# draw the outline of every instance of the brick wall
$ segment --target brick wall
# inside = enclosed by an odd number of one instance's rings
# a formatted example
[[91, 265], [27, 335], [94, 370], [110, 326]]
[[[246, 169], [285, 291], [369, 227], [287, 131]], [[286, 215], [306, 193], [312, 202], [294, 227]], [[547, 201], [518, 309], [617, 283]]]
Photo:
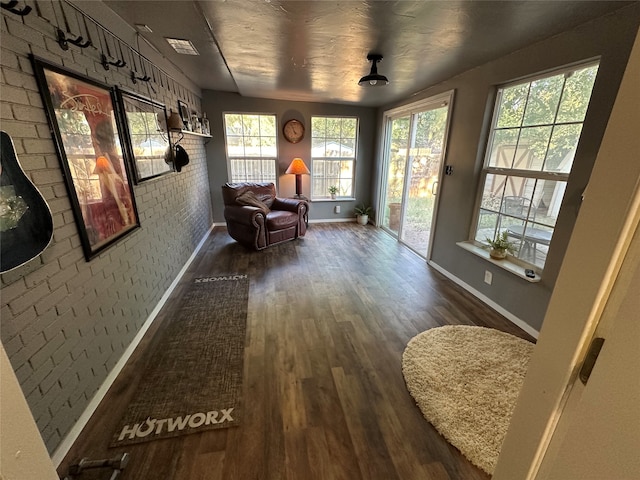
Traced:
[[[83, 412], [94, 395], [211, 225], [212, 217], [207, 166], [202, 138], [187, 135], [181, 143], [190, 155], [190, 163], [179, 173], [172, 173], [133, 187], [142, 227], [89, 262], [85, 261], [58, 159], [28, 55], [32, 53], [51, 62], [110, 85], [116, 85], [150, 96], [144, 82], [132, 83], [127, 69], [105, 71], [99, 62], [100, 54], [95, 48], [82, 49], [72, 46], [65, 52], [56, 44], [53, 25], [33, 13], [22, 18], [2, 10], [1, 34], [0, 125], [13, 139], [18, 157], [24, 170], [46, 199], [54, 215], [54, 239], [41, 255], [22, 267], [1, 276], [0, 332], [2, 341], [48, 449], [52, 453]], [[191, 105], [199, 105], [200, 100], [195, 93], [167, 82], [163, 85], [155, 84], [153, 98], [173, 107], [181, 95]]]

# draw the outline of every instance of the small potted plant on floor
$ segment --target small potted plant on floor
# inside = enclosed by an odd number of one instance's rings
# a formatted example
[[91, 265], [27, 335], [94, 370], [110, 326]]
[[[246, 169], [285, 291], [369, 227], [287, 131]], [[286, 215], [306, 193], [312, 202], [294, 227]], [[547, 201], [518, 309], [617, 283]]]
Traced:
[[490, 253], [490, 257], [494, 259], [503, 259], [507, 256], [507, 252], [511, 253], [515, 253], [515, 244], [508, 240], [508, 233], [506, 230], [499, 234], [493, 241], [487, 237], [486, 240], [491, 248]]
[[333, 186], [329, 186], [328, 190], [330, 194], [331, 198], [331, 199], [335, 199], [339, 189], [338, 190], [338, 186], [332, 185]]
[[368, 223], [368, 219], [370, 214], [372, 210], [372, 207], [363, 205], [362, 203], [362, 205], [355, 207], [355, 211], [357, 219], [357, 222], [361, 225], [365, 225]]

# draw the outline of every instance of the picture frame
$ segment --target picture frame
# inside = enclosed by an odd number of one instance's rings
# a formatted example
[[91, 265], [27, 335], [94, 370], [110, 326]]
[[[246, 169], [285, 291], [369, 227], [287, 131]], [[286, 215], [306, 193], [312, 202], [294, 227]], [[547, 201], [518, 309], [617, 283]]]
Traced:
[[190, 124], [190, 119], [191, 115], [190, 110], [187, 104], [183, 100], [178, 100], [178, 110], [183, 123], [183, 129], [190, 130], [189, 126]]
[[168, 118], [165, 105], [140, 95], [115, 88], [120, 113], [119, 118], [122, 123], [121, 128], [126, 134], [122, 136], [126, 143], [127, 156], [130, 160], [136, 184], [148, 180], [170, 173], [174, 171], [173, 158], [171, 154], [172, 145], [167, 126]]
[[117, 118], [116, 99], [113, 88], [31, 55], [35, 74], [55, 144], [85, 257], [88, 261], [140, 227], [129, 168], [123, 153], [122, 132]]

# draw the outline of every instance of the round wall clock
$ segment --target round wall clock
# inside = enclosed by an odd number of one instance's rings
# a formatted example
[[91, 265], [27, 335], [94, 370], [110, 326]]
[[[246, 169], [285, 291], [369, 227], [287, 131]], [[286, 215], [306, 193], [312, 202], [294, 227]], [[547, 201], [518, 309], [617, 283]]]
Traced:
[[293, 119], [286, 122], [283, 127], [283, 134], [286, 140], [291, 143], [298, 143], [303, 139], [305, 131], [304, 125], [298, 120]]

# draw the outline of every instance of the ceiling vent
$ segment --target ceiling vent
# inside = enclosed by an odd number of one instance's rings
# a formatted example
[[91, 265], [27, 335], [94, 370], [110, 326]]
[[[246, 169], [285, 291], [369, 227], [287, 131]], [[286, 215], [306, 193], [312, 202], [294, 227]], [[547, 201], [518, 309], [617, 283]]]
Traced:
[[195, 48], [191, 41], [183, 39], [166, 38], [167, 41], [173, 48], [177, 53], [187, 55], [199, 55], [199, 52]]

